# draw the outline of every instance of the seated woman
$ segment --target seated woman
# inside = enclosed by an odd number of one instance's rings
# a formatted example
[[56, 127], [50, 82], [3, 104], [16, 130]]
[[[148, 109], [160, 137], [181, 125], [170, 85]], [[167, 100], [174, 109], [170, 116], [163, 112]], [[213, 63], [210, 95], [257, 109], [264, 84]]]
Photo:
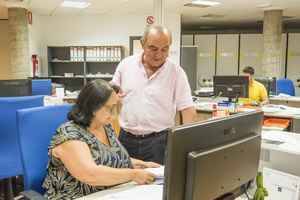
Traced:
[[45, 196], [49, 199], [71, 199], [81, 197], [107, 188], [107, 187], [127, 182], [133, 181], [139, 184], [149, 184], [155, 179], [154, 175], [140, 168], [155, 167], [160, 167], [155, 163], [142, 161], [130, 158], [126, 150], [118, 140], [113, 129], [110, 125], [114, 109], [118, 101], [118, 96], [107, 82], [100, 80], [90, 81], [81, 91], [76, 103], [68, 115], [69, 121], [60, 126], [57, 130], [51, 141], [49, 148], [49, 159], [47, 175], [42, 186], [47, 190]]

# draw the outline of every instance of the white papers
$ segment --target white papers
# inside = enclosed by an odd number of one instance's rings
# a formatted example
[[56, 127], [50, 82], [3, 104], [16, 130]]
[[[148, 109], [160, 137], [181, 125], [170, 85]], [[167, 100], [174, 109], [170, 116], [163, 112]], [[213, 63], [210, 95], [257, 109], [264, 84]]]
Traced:
[[162, 200], [163, 190], [163, 186], [161, 185], [139, 185], [141, 186], [136, 186], [132, 188], [124, 190], [125, 191], [116, 191], [111, 194], [106, 195], [98, 199], [105, 200], [142, 200], [140, 199], [147, 200]]
[[277, 107], [263, 106], [262, 108], [263, 112], [268, 113], [272, 113], [281, 111], [281, 109]]
[[64, 104], [63, 99], [58, 97], [48, 96], [44, 96], [44, 106], [59, 105]]
[[279, 151], [280, 150], [285, 151], [291, 153], [300, 154], [300, 140], [294, 136], [292, 136], [289, 134], [284, 132], [276, 131], [264, 131], [262, 135], [262, 139], [279, 142], [278, 145], [276, 145]]
[[293, 115], [300, 115], [300, 108], [291, 107], [283, 105], [276, 105], [270, 104], [265, 106], [264, 107], [263, 105], [262, 110], [267, 113], [271, 113], [280, 112], [280, 114]]
[[154, 182], [152, 183], [158, 185], [162, 185], [164, 182], [164, 166], [160, 166], [162, 167], [154, 168], [146, 168], [145, 170], [154, 174], [156, 178]]
[[281, 93], [277, 96], [280, 97], [290, 97], [290, 95], [289, 94]]
[[196, 90], [195, 93], [204, 92], [202, 93], [207, 92], [213, 92], [213, 87], [203, 87], [199, 88], [199, 90]]
[[154, 168], [146, 168], [143, 170], [149, 171], [147, 172], [153, 173], [156, 177], [157, 178], [163, 178], [164, 176], [164, 166], [160, 166], [162, 167]]
[[270, 140], [274, 141], [283, 142], [283, 143], [288, 142], [293, 142], [292, 139], [290, 139], [288, 135], [283, 132], [279, 131], [266, 131], [262, 133], [262, 139]]

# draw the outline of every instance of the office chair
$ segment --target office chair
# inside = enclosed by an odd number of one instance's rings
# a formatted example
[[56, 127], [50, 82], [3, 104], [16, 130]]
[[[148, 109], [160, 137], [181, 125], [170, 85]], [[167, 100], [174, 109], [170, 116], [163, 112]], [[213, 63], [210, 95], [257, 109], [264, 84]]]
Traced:
[[279, 79], [276, 81], [277, 93], [277, 94], [284, 93], [282, 94], [287, 94], [291, 96], [295, 96], [295, 88], [292, 80], [288, 79]]
[[43, 199], [41, 195], [45, 192], [42, 187], [42, 183], [45, 177], [47, 168], [48, 158], [48, 148], [50, 141], [56, 130], [59, 126], [67, 120], [67, 114], [71, 108], [70, 104], [61, 105], [24, 109], [17, 111], [18, 130], [18, 134], [20, 143], [20, 148], [23, 167], [24, 173], [24, 180], [25, 192], [21, 193], [25, 196], [25, 199]]
[[23, 174], [17, 134], [17, 124], [16, 111], [19, 109], [43, 106], [43, 96], [26, 96], [24, 97], [0, 97], [0, 159], [0, 180], [4, 179], [7, 188], [5, 195], [6, 195], [5, 199], [9, 199], [13, 198], [11, 178]]
[[52, 91], [51, 83], [52, 83], [51, 79], [32, 79], [32, 95], [51, 95]]

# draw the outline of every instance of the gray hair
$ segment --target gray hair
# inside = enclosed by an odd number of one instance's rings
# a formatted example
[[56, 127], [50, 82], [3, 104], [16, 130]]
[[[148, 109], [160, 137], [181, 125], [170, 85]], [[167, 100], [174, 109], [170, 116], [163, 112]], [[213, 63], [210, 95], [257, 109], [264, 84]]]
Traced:
[[170, 39], [170, 45], [172, 42], [172, 35], [171, 31], [167, 28], [163, 26], [159, 25], [150, 25], [145, 28], [144, 33], [141, 39], [141, 44], [144, 45], [147, 39], [148, 35], [152, 32], [163, 33], [168, 35]]

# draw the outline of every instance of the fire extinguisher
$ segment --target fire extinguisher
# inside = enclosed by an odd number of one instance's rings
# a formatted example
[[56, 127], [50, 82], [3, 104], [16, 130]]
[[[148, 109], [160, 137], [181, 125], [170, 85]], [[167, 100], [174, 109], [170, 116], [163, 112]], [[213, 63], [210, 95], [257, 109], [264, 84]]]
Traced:
[[31, 58], [32, 62], [32, 67], [33, 77], [37, 77], [39, 74], [39, 69], [38, 64], [39, 64], [38, 60], [38, 56], [35, 54], [33, 54]]

